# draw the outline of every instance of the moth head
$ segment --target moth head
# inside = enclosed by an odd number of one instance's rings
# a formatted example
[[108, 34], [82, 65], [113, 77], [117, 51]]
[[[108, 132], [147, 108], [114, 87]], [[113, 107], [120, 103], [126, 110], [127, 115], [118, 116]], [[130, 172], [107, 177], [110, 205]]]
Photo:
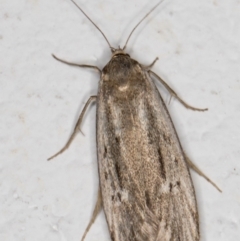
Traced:
[[116, 49], [112, 47], [111, 46], [112, 55], [112, 59], [114, 56], [121, 55], [126, 55], [130, 57], [127, 53], [124, 52], [124, 49], [121, 49], [119, 45], [118, 49]]
[[120, 48], [120, 47], [119, 45], [118, 49], [116, 49], [112, 47], [111, 46], [112, 57], [118, 54], [125, 54], [124, 50]]

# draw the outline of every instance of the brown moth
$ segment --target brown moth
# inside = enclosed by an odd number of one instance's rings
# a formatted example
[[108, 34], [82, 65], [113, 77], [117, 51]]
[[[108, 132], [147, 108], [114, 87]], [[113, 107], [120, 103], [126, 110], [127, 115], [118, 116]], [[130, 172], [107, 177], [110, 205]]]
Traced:
[[112, 241], [200, 241], [198, 214], [195, 194], [189, 170], [188, 165], [211, 182], [199, 169], [193, 165], [184, 153], [167, 109], [152, 78], [159, 80], [167, 89], [175, 97], [186, 107], [193, 110], [203, 111], [208, 109], [199, 109], [191, 107], [178, 97], [176, 93], [157, 75], [150, 69], [157, 59], [150, 66], [145, 66], [130, 57], [125, 51], [126, 46], [131, 35], [136, 28], [162, 1], [157, 4], [138, 24], [130, 34], [123, 48], [113, 49], [102, 32], [75, 2], [71, 0], [98, 29], [107, 41], [112, 52], [112, 57], [106, 66], [101, 70], [95, 66], [70, 63], [53, 56], [58, 60], [70, 65], [97, 69], [101, 75], [97, 96], [91, 96], [87, 102], [78, 120], [73, 133], [65, 146], [49, 160], [55, 157], [67, 149], [78, 131], [86, 109], [94, 99], [97, 103], [97, 141], [98, 163], [100, 182], [100, 188], [98, 200], [91, 220], [82, 239], [83, 240], [102, 206], [104, 210], [110, 234]]

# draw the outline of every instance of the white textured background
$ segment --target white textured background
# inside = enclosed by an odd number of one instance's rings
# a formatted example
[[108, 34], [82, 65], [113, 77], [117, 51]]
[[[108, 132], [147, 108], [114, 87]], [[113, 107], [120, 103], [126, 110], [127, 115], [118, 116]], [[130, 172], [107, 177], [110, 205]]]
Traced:
[[[80, 112], [89, 96], [97, 93], [99, 76], [97, 72], [67, 66], [56, 61], [51, 57], [52, 53], [69, 61], [92, 64], [102, 68], [110, 58], [110, 52], [105, 41], [99, 33], [70, 1], [64, 0], [0, 0], [0, 197], [0, 241], [79, 241], [90, 218], [96, 199], [98, 184], [95, 136], [95, 116], [96, 110], [93, 104], [88, 111], [82, 127], [85, 136], [79, 134], [69, 150], [51, 162], [45, 160], [64, 145], [72, 130]], [[178, 132], [183, 147], [195, 163], [213, 180], [223, 189], [222, 195], [202, 178], [193, 173], [193, 178], [199, 207], [202, 241], [240, 241], [240, 69], [240, 0], [181, 0], [166, 0], [138, 29], [132, 37], [127, 49], [131, 56], [144, 64], [148, 64], [158, 55], [159, 60], [153, 69], [185, 100], [190, 104], [197, 107], [208, 107], [209, 111], [204, 113], [187, 110], [173, 99], [168, 107]], [[114, 47], [123, 46], [127, 36], [136, 23], [157, 1], [137, 0], [105, 1], [101, 0], [95, 1], [78, 0], [78, 2], [105, 33]], [[110, 240], [104, 216], [102, 212], [85, 240], [106, 241]], [[169, 101], [170, 96], [165, 90], [161, 89], [164, 100]]]

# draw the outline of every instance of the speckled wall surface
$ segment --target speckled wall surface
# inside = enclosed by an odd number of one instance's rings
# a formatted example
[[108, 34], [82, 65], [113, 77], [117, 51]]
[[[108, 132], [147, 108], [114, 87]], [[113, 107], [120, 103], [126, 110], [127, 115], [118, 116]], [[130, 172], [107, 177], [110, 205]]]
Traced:
[[[91, 216], [97, 196], [98, 184], [95, 136], [95, 115], [96, 109], [93, 104], [88, 111], [82, 127], [85, 136], [79, 134], [67, 152], [50, 162], [46, 160], [64, 145], [72, 130], [80, 112], [89, 96], [97, 93], [99, 77], [98, 72], [66, 66], [56, 61], [51, 57], [52, 53], [69, 61], [96, 65], [102, 68], [110, 58], [111, 54], [105, 41], [100, 34], [69, 0], [21, 0], [15, 1], [1, 0], [0, 17], [0, 241], [76, 241], [80, 239]], [[222, 195], [202, 178], [193, 173], [193, 178], [199, 207], [202, 241], [233, 241], [240, 240], [240, 79], [240, 0], [221, 1], [217, 0], [181, 0], [166, 0], [137, 30], [129, 43], [127, 50], [133, 58], [144, 64], [149, 64], [157, 55], [159, 59], [153, 69], [157, 73], [188, 103], [197, 107], [208, 107], [210, 111], [203, 113], [187, 110], [173, 98], [168, 107], [183, 147], [194, 162], [223, 190]], [[130, 1], [79, 1], [78, 2], [105, 33], [114, 47], [123, 46], [129, 33], [139, 20], [157, 1], [134, 0]], [[110, 240], [103, 212], [101, 212], [85, 241]], [[170, 95], [159, 85], [160, 90], [165, 101], [169, 103]]]

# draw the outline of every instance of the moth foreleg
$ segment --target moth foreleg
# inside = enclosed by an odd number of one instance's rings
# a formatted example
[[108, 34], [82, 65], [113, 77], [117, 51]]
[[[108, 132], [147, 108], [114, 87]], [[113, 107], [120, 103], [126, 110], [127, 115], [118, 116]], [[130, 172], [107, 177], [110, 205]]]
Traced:
[[184, 105], [186, 108], [196, 111], [205, 111], [209, 109], [207, 108], [202, 109], [193, 107], [189, 105], [179, 97], [173, 89], [167, 85], [167, 83], [160, 77], [155, 73], [153, 71], [149, 70], [148, 69], [148, 73], [153, 75], [158, 81], [162, 83], [165, 88], [171, 93], [171, 95], [178, 99], [180, 103]]
[[102, 71], [96, 66], [89, 65], [83, 64], [72, 63], [61, 59], [57, 57], [53, 54], [52, 53], [53, 58], [54, 58], [59, 61], [68, 65], [73, 66], [86, 68], [90, 68], [98, 70], [101, 75]]
[[158, 59], [158, 57], [156, 58], [155, 59], [150, 65], [141, 65], [143, 69], [147, 71], [147, 70], [151, 69]]
[[82, 241], [84, 240], [86, 236], [92, 225], [96, 219], [97, 216], [101, 210], [102, 206], [102, 198], [100, 188], [99, 188], [98, 192], [98, 196], [97, 201], [95, 205], [95, 206], [92, 216], [86, 229], [81, 240]]
[[188, 167], [195, 171], [197, 173], [204, 178], [210, 183], [220, 192], [222, 192], [220, 188], [209, 178], [194, 164], [186, 154], [185, 152], [184, 154]]
[[63, 148], [58, 152], [49, 158], [47, 159], [50, 160], [54, 158], [65, 151], [70, 145], [76, 135], [78, 131], [79, 129], [80, 131], [80, 126], [82, 121], [87, 108], [93, 100], [96, 100], [97, 96], [91, 96], [88, 100], [83, 109], [75, 126], [74, 130], [69, 139]]

